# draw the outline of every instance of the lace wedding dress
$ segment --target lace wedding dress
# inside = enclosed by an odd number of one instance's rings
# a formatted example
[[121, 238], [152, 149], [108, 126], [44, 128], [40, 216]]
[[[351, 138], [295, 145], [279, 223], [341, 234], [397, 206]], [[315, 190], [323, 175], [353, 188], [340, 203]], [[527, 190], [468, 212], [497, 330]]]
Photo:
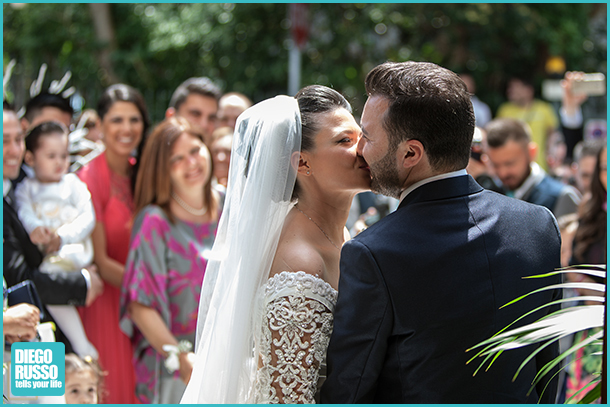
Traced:
[[301, 143], [301, 117], [297, 100], [288, 96], [277, 96], [254, 105], [239, 116], [234, 135], [227, 192], [213, 249], [209, 255], [202, 288], [197, 322], [196, 357], [191, 378], [180, 402], [187, 404], [238, 404], [258, 402], [272, 402], [313, 401], [332, 326], [332, 313], [337, 295], [326, 282], [302, 272], [293, 273], [283, 272], [269, 279], [269, 274], [286, 217], [294, 205], [292, 198]]
[[338, 293], [324, 280], [302, 271], [296, 272], [288, 272], [284, 271], [271, 277], [264, 288], [264, 312], [259, 341], [260, 358], [254, 386], [254, 403], [314, 403], [316, 393], [325, 378], [325, 357], [333, 325], [333, 313]]

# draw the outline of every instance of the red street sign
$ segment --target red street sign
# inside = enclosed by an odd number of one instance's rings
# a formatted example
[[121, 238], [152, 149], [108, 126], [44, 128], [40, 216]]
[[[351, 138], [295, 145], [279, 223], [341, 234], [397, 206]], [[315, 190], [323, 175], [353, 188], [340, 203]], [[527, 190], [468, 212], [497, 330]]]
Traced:
[[291, 24], [291, 30], [292, 38], [295, 44], [299, 49], [303, 49], [307, 42], [309, 30], [308, 13], [309, 4], [301, 3], [292, 3], [289, 8]]

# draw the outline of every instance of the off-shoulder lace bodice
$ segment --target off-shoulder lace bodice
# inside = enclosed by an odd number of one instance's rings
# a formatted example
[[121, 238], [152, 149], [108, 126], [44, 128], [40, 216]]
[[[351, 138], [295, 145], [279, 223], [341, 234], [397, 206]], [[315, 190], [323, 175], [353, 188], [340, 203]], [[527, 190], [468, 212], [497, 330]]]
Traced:
[[266, 284], [264, 304], [265, 311], [259, 343], [260, 358], [255, 387], [255, 403], [313, 403], [319, 379], [320, 369], [324, 362], [333, 324], [333, 313], [338, 293], [326, 282], [315, 276], [300, 271], [298, 272], [282, 272], [271, 277]]

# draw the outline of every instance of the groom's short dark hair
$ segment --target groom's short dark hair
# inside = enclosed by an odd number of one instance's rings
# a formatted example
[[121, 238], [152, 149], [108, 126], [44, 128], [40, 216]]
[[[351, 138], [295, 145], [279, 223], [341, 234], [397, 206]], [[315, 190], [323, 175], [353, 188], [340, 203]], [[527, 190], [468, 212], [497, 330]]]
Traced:
[[365, 80], [366, 93], [370, 96], [381, 96], [389, 99], [389, 106], [383, 121], [384, 128], [388, 135], [391, 150], [396, 148], [400, 142], [410, 139], [417, 139], [423, 144], [432, 167], [438, 170], [450, 171], [465, 168], [468, 163], [475, 122], [472, 104], [465, 83], [454, 72], [432, 63], [407, 61], [401, 63], [387, 62], [376, 67], [369, 72]]

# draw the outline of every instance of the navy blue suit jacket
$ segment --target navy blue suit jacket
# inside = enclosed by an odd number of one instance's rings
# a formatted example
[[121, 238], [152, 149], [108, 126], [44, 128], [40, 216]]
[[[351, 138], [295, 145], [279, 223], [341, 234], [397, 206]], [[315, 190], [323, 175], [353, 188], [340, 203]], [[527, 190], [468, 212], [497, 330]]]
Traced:
[[[527, 279], [522, 277], [546, 272], [560, 266], [560, 239], [556, 221], [548, 209], [485, 190], [468, 175], [431, 182], [412, 191], [403, 201], [397, 210], [344, 245], [341, 255], [341, 272], [338, 301], [334, 316], [334, 329], [327, 354], [328, 374], [321, 396], [321, 403], [512, 403], [535, 402], [538, 396], [536, 390], [528, 400], [526, 394], [538, 368], [559, 353], [556, 346], [547, 348], [529, 363], [513, 384], [512, 377], [534, 346], [504, 352], [486, 373], [483, 369], [473, 378], [473, 372], [483, 359], [465, 365], [475, 352], [466, 350], [493, 335], [526, 312], [561, 295], [559, 291], [547, 291], [502, 309], [502, 305], [541, 286], [559, 282], [559, 278]], [[556, 382], [545, 391], [544, 402], [554, 402], [556, 387]], [[548, 309], [524, 320], [525, 324], [546, 313]]]

